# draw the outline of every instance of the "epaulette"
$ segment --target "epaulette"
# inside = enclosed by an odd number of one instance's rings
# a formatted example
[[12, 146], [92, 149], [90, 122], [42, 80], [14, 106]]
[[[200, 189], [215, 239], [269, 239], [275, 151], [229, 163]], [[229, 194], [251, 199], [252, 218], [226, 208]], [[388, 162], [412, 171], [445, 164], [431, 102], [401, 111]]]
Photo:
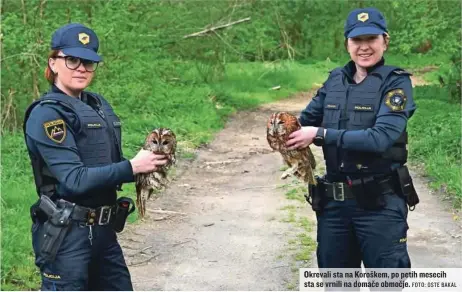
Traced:
[[39, 102], [40, 105], [47, 104], [57, 104], [59, 103], [55, 100], [48, 100], [46, 99]]
[[342, 72], [342, 68], [340, 67], [336, 68], [333, 69], [328, 71], [329, 75], [333, 75], [338, 74]]
[[411, 75], [413, 74], [405, 70], [401, 69], [395, 69], [397, 70], [393, 70], [393, 73], [400, 75]]

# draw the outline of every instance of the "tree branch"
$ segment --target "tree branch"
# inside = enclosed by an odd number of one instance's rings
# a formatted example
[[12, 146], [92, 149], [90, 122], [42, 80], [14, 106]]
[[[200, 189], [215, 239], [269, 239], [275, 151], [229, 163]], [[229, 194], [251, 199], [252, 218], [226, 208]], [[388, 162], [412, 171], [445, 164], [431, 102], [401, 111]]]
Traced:
[[206, 33], [212, 32], [216, 30], [225, 28], [236, 24], [248, 21], [252, 18], [248, 17], [247, 18], [241, 19], [227, 24], [214, 27], [191, 34], [187, 35], [184, 36], [183, 39], [187, 39], [187, 38], [199, 36]]

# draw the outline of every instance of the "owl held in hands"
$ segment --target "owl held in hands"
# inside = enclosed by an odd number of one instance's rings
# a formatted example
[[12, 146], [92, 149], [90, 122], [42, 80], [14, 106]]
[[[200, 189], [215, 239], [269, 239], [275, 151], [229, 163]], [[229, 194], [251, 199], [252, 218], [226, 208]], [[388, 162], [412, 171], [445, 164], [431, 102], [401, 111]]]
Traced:
[[297, 118], [292, 114], [285, 112], [276, 112], [278, 113], [273, 113], [268, 122], [267, 127], [267, 139], [271, 148], [280, 152], [285, 162], [290, 168], [283, 173], [281, 177], [283, 179], [287, 178], [289, 175], [293, 175], [307, 183], [313, 185], [317, 185], [313, 171], [317, 165], [313, 154], [309, 146], [293, 150], [287, 150], [286, 142], [289, 138], [289, 134], [302, 128]]
[[167, 128], [156, 128], [147, 135], [143, 149], [150, 151], [156, 154], [161, 154], [165, 155], [168, 161], [164, 166], [159, 166], [156, 171], [149, 173], [142, 173], [135, 175], [135, 183], [137, 198], [136, 203], [140, 217], [144, 219], [146, 211], [146, 202], [152, 195], [156, 191], [166, 186], [168, 182], [167, 177], [167, 171], [176, 161], [175, 152], [177, 143], [175, 133]]

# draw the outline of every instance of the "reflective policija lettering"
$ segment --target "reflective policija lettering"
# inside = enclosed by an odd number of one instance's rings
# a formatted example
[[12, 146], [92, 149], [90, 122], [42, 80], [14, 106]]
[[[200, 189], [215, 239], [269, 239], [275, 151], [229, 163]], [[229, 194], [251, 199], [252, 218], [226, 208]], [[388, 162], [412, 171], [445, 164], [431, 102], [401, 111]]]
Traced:
[[49, 274], [45, 272], [44, 271], [43, 276], [50, 279], [61, 279], [60, 275], [53, 274]]
[[370, 105], [355, 105], [354, 108], [354, 110], [363, 111], [372, 111], [373, 109], [374, 108]]

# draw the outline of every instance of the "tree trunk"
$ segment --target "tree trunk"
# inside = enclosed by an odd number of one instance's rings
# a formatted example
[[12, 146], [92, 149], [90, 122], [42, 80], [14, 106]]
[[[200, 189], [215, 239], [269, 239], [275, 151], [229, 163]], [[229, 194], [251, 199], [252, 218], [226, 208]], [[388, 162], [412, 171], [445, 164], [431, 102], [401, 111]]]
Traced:
[[27, 23], [27, 16], [25, 4], [25, 0], [21, 0], [21, 2], [23, 13], [23, 24], [26, 25]]

